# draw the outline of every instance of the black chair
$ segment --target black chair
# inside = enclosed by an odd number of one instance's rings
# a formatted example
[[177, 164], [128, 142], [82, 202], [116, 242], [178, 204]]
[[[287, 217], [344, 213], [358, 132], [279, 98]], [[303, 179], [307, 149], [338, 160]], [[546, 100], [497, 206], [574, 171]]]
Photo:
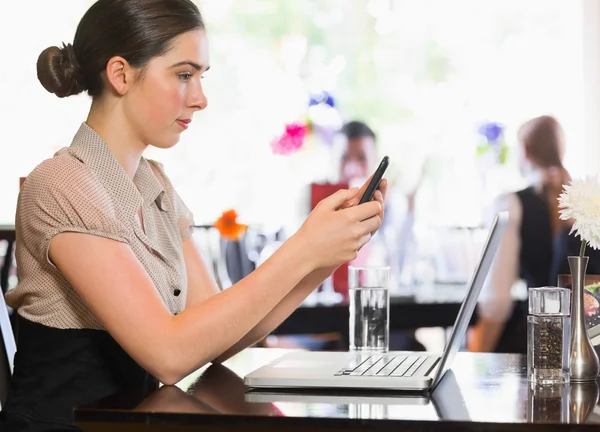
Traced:
[[16, 352], [16, 345], [6, 303], [5, 304], [4, 296], [0, 295], [0, 411], [6, 402], [10, 380], [13, 370], [13, 366], [14, 356]]
[[194, 241], [221, 290], [225, 289], [236, 283], [252, 271], [254, 267], [248, 257], [243, 251], [243, 246], [241, 246], [241, 241], [233, 241], [222, 238], [218, 230], [210, 225], [196, 225], [194, 228], [193, 237]]
[[6, 248], [4, 256], [1, 262], [2, 264], [0, 268], [0, 292], [4, 294], [8, 291], [9, 287], [9, 280], [12, 267], [13, 257], [14, 244], [15, 242], [14, 237], [14, 233], [7, 229], [1, 232], [2, 236], [1, 240], [6, 240]]
[[284, 236], [283, 229], [270, 233], [265, 233], [259, 228], [250, 226], [246, 234], [236, 241], [223, 238], [217, 229], [209, 225], [195, 225], [193, 234], [193, 238], [199, 250], [221, 289], [225, 289], [241, 280], [255, 270], [260, 252], [265, 246], [271, 242], [279, 240]]

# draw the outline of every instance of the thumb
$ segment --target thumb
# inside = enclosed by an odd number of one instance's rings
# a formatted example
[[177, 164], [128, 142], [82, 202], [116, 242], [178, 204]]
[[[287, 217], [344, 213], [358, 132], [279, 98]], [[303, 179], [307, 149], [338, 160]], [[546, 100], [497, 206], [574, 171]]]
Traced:
[[329, 209], [336, 210], [341, 206], [347, 201], [355, 197], [359, 191], [358, 187], [350, 189], [343, 189], [339, 190], [330, 196], [326, 198], [322, 201], [324, 206]]

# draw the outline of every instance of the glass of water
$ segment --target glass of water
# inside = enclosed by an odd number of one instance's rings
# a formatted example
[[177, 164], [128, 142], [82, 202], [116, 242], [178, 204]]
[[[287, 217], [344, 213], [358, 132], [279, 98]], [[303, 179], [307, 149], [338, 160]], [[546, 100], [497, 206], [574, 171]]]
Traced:
[[390, 268], [386, 266], [349, 266], [349, 279], [348, 277], [350, 304], [349, 333], [349, 347], [351, 351], [377, 352], [387, 352], [389, 344], [389, 292]]

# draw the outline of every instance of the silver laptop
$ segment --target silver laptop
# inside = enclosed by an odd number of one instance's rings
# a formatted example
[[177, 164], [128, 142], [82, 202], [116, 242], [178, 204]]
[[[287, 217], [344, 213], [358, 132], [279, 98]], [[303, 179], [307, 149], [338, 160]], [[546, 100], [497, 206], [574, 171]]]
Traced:
[[[427, 405], [432, 405], [437, 415], [437, 419], [465, 421], [471, 420], [464, 397], [452, 370], [448, 370], [434, 392], [420, 393], [412, 392], [408, 393], [369, 391], [350, 389], [346, 390], [334, 389], [249, 389], [244, 396], [244, 401], [252, 403], [295, 403], [308, 404], [305, 408], [310, 416], [314, 415], [319, 416], [318, 411], [312, 414], [311, 407], [315, 404], [327, 404], [347, 407], [347, 409], [338, 409], [337, 412], [343, 415], [344, 413], [353, 418], [368, 419], [403, 419], [402, 415], [418, 409], [421, 414]], [[402, 408], [387, 411], [387, 407]], [[352, 416], [353, 412], [358, 415]]]
[[291, 352], [245, 376], [244, 381], [248, 387], [257, 388], [348, 388], [419, 391], [430, 390], [436, 386], [449, 368], [462, 342], [477, 303], [479, 295], [498, 248], [508, 220], [508, 212], [501, 212], [496, 215], [483, 248], [482, 254], [476, 267], [447, 344], [441, 355], [427, 352], [416, 352], [394, 351], [377, 354], [350, 352], [325, 352], [307, 351]]

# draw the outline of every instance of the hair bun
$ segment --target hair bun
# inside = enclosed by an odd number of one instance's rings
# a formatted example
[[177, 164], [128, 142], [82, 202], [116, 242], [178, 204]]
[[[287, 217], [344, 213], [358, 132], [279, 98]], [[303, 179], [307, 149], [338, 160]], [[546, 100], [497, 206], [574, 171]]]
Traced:
[[39, 55], [37, 63], [37, 75], [40, 82], [45, 89], [61, 98], [78, 94], [86, 90], [72, 44], [63, 44], [62, 48], [54, 46], [47, 48]]

